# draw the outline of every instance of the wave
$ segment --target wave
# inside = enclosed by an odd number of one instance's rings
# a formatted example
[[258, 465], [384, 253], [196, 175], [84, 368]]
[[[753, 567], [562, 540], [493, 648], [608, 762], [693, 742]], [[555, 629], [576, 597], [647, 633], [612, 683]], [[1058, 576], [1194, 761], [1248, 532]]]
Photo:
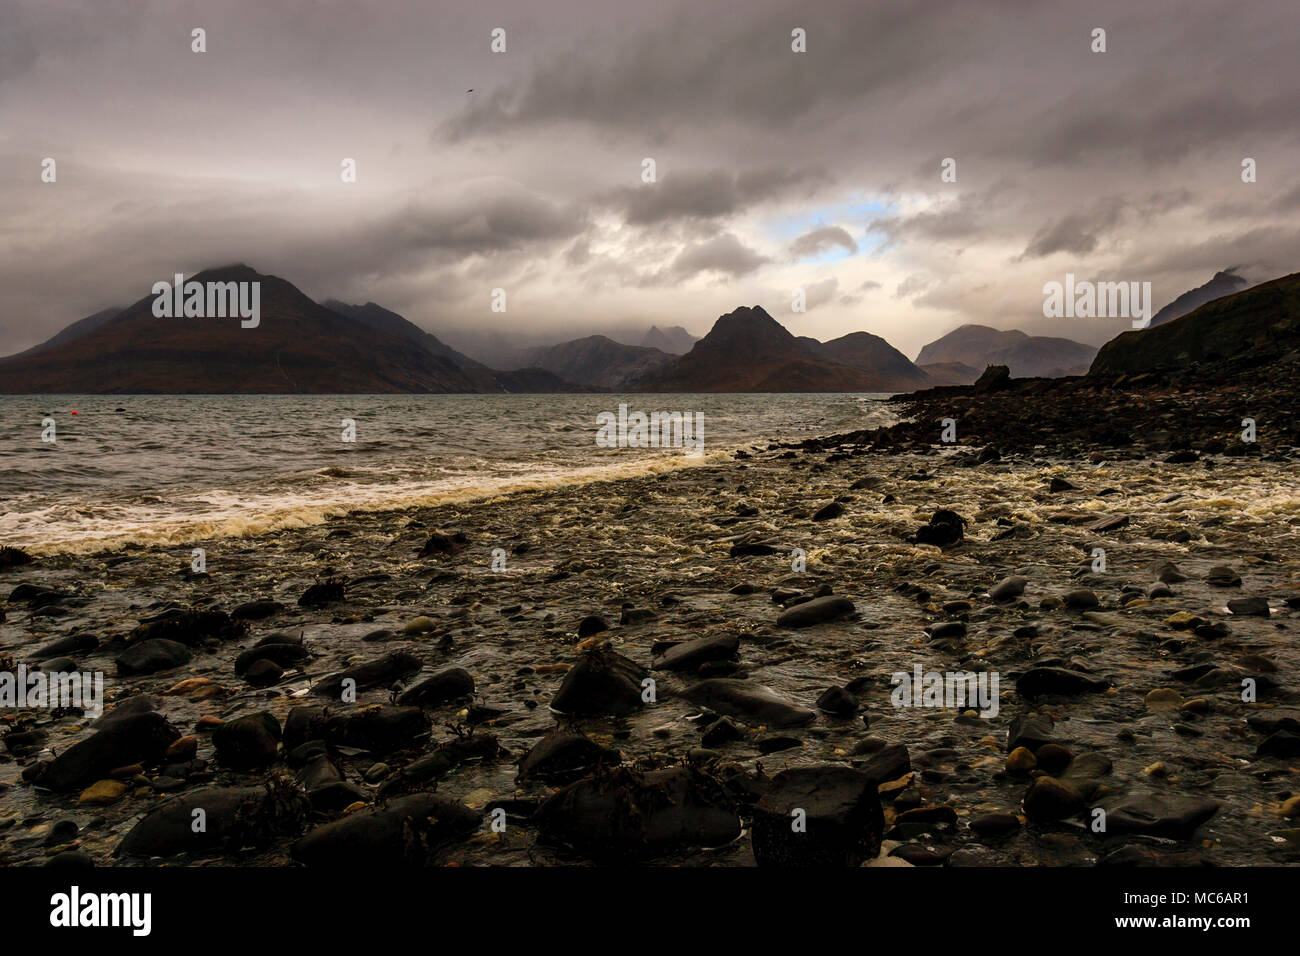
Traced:
[[138, 503], [80, 513], [76, 522], [67, 521], [67, 507], [53, 507], [34, 512], [0, 515], [0, 529], [5, 541], [39, 556], [60, 553], [85, 554], [120, 548], [127, 545], [170, 546], [212, 539], [244, 538], [317, 525], [351, 513], [370, 513], [455, 504], [626, 478], [632, 478], [712, 465], [728, 460], [734, 449], [721, 449], [698, 456], [680, 454], [643, 457], [617, 463], [582, 466], [511, 476], [497, 474], [488, 479], [471, 472], [450, 480], [360, 484], [335, 482], [305, 494], [259, 494], [220, 490], [174, 497], [162, 508], [147, 508]]

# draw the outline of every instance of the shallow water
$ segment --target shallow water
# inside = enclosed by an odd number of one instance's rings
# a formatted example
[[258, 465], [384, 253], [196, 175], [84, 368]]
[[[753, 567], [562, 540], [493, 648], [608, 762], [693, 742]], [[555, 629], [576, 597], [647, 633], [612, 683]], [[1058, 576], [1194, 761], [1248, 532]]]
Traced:
[[[310, 525], [347, 512], [466, 501], [491, 495], [670, 470], [724, 460], [729, 451], [755, 441], [798, 439], [814, 434], [889, 424], [896, 418], [878, 395], [425, 395], [369, 396], [0, 396], [0, 541], [37, 553], [84, 552], [131, 543], [177, 544], [197, 537], [241, 536]], [[596, 415], [616, 411], [622, 402], [631, 410], [699, 412], [704, 416], [703, 454], [693, 458], [680, 449], [598, 448]], [[42, 442], [43, 419], [54, 418], [56, 442]], [[355, 442], [343, 441], [343, 419], [355, 421]]]

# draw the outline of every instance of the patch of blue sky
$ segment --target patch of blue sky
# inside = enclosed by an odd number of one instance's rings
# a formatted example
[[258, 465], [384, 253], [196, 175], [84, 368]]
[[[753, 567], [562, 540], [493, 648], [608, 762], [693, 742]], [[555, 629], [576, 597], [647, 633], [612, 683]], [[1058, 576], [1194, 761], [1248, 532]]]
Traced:
[[[855, 197], [845, 201], [820, 206], [766, 221], [761, 224], [768, 238], [776, 242], [787, 244], [816, 229], [831, 226], [838, 226], [846, 230], [857, 244], [859, 255], [874, 256], [886, 245], [886, 239], [881, 233], [868, 230], [872, 220], [893, 215], [898, 207], [884, 200]], [[801, 263], [821, 264], [844, 260], [855, 254], [839, 244], [828, 244], [820, 252], [799, 258]]]

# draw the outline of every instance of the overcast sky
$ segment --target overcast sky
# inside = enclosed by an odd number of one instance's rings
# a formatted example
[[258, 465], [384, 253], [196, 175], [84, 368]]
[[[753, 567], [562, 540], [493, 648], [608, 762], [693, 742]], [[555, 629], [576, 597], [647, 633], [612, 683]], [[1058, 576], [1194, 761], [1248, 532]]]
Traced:
[[[1300, 9], [1293, 0], [1094, 2], [719, 2], [246, 0], [218, 2], [0, 0], [0, 354], [26, 348], [88, 313], [143, 298], [156, 280], [238, 261], [289, 279], [314, 298], [380, 302], [434, 332], [498, 326], [523, 338], [661, 323], [704, 334], [719, 314], [759, 303], [795, 333], [826, 339], [861, 328], [885, 336], [908, 355], [955, 326], [972, 322], [1103, 342], [1128, 322], [1042, 319], [1043, 283], [1065, 277], [1152, 282], [1156, 307], [1232, 265], [1253, 282], [1300, 270]], [[494, 287], [507, 289], [507, 314], [489, 311]], [[957, 182], [940, 182], [940, 162], [956, 159]], [[356, 159], [357, 183], [340, 181], [343, 158]], [[806, 289], [808, 312], [791, 313], [793, 289]], [[206, 29], [207, 53], [191, 52], [193, 28]], [[1244, 157], [1256, 159], [1258, 182], [1242, 183]], [[56, 159], [57, 182], [41, 182], [43, 158]], [[491, 30], [506, 30], [506, 53], [491, 52]], [[1106, 29], [1106, 53], [1091, 52], [1093, 28]], [[807, 52], [791, 51], [793, 29], [806, 30]], [[655, 159], [656, 183], [642, 182], [643, 159]]]

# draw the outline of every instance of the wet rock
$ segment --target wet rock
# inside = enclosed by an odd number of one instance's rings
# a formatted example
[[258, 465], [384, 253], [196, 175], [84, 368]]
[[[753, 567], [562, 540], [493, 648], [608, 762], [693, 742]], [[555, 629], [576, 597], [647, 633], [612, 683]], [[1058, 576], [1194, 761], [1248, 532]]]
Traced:
[[1069, 818], [1084, 810], [1101, 786], [1101, 779], [1112, 771], [1111, 761], [1102, 753], [1087, 753], [1075, 757], [1059, 777], [1045, 775], [1035, 778], [1023, 798], [1023, 808], [1027, 817], [1038, 822], [1047, 822]]
[[469, 672], [463, 668], [456, 667], [442, 670], [421, 681], [403, 693], [398, 699], [398, 703], [405, 706], [418, 706], [435, 707], [470, 696], [474, 693], [475, 683]]
[[845, 511], [844, 505], [837, 501], [833, 501], [820, 508], [813, 516], [813, 520], [817, 522], [835, 519], [843, 515]]
[[439, 532], [434, 532], [419, 551], [417, 557], [423, 558], [435, 556], [451, 556], [459, 553], [469, 546], [470, 541], [467, 535], [460, 530], [450, 535]]
[[715, 748], [733, 742], [744, 739], [744, 731], [728, 718], [722, 717], [708, 725], [701, 736], [701, 745], [706, 748]]
[[345, 599], [345, 590], [343, 581], [338, 579], [330, 579], [312, 584], [306, 589], [297, 602], [300, 607], [311, 608], [323, 607], [331, 604], [342, 603]]
[[306, 660], [308, 656], [307, 650], [302, 643], [282, 641], [260, 643], [242, 653], [236, 658], [235, 671], [236, 676], [244, 676], [249, 669], [259, 661], [267, 660], [282, 668], [294, 667]]
[[732, 545], [729, 552], [731, 557], [763, 556], [782, 553], [786, 549], [767, 543], [761, 542], [741, 541]]
[[[751, 833], [755, 859], [759, 866], [858, 866], [880, 853], [884, 821], [875, 778], [856, 769], [834, 766], [816, 766], [787, 769], [776, 774], [755, 806]], [[796, 813], [806, 829], [797, 832], [792, 825]]]
[[759, 752], [764, 755], [802, 747], [804, 742], [797, 737], [777, 735], [762, 738], [758, 742]]
[[105, 779], [96, 782], [82, 792], [77, 800], [79, 805], [106, 805], [117, 802], [128, 792], [128, 785], [119, 780]]
[[1010, 601], [1022, 596], [1028, 583], [1026, 578], [1012, 575], [1004, 578], [988, 591], [990, 599], [996, 602]]
[[375, 867], [427, 865], [443, 849], [466, 838], [478, 828], [483, 819], [479, 814], [458, 801], [435, 793], [417, 793], [392, 800], [383, 807], [361, 810], [312, 830], [293, 846], [292, 855], [296, 861], [311, 866], [333, 867], [358, 865]]
[[1100, 606], [1100, 602], [1095, 593], [1089, 589], [1084, 588], [1073, 590], [1062, 596], [1065, 607], [1077, 610], [1088, 610]]
[[217, 759], [224, 766], [239, 770], [251, 770], [267, 766], [276, 760], [282, 732], [279, 722], [270, 712], [265, 711], [246, 715], [227, 722], [215, 730], [212, 737]]
[[345, 689], [354, 689], [358, 692], [376, 686], [389, 686], [401, 680], [408, 679], [423, 668], [422, 662], [409, 652], [397, 651], [355, 666], [321, 679], [311, 690], [314, 695], [341, 699]]
[[621, 763], [621, 756], [618, 751], [600, 746], [582, 734], [557, 731], [547, 735], [532, 748], [519, 763], [518, 780], [523, 781], [533, 779], [556, 783], [568, 783], [586, 776], [603, 767], [612, 767]]
[[285, 671], [273, 661], [268, 659], [259, 659], [250, 667], [246, 670], [243, 676], [245, 681], [252, 687], [264, 688], [274, 686], [283, 678]]
[[1054, 741], [1054, 723], [1051, 718], [1045, 715], [1027, 715], [1013, 718], [1009, 726], [1007, 746], [1008, 753], [1019, 747], [1025, 747], [1031, 752], [1038, 750], [1043, 745]]
[[271, 599], [258, 599], [238, 605], [231, 612], [231, 617], [235, 620], [260, 620], [273, 615], [284, 609], [284, 605], [279, 602]]
[[1034, 667], [1020, 676], [1016, 684], [1016, 691], [1019, 695], [1032, 698], [1043, 695], [1071, 695], [1103, 692], [1109, 688], [1108, 682], [1092, 675], [1059, 667]]
[[0, 570], [6, 570], [14, 567], [23, 566], [32, 563], [32, 557], [20, 548], [6, 546], [0, 548]]
[[432, 752], [408, 764], [402, 771], [402, 776], [405, 780], [423, 784], [441, 778], [468, 760], [495, 760], [500, 751], [499, 741], [494, 735], [476, 733], [454, 737], [441, 744]]
[[654, 657], [652, 667], [657, 670], [697, 670], [701, 664], [711, 661], [722, 660], [732, 660], [737, 656], [740, 640], [736, 635], [721, 635], [710, 637], [703, 637], [673, 645]]
[[781, 627], [801, 628], [836, 620], [853, 614], [856, 609], [852, 601], [846, 597], [832, 595], [817, 598], [794, 605], [783, 612], [777, 619], [777, 625]]
[[582, 619], [579, 623], [577, 630], [578, 637], [583, 639], [608, 630], [610, 625], [601, 617], [596, 615], [591, 615]]
[[1256, 757], [1271, 756], [1285, 758], [1300, 756], [1300, 732], [1287, 729], [1280, 729], [1273, 732], [1260, 743], [1256, 750]]
[[1077, 487], [1069, 481], [1054, 475], [1049, 482], [1049, 492], [1054, 494], [1072, 490], [1077, 490]]
[[[86, 634], [74, 634], [53, 641], [35, 650], [29, 655], [32, 660], [39, 661], [49, 661], [53, 659], [95, 649], [99, 644], [98, 639], [92, 635]], [[58, 669], [53, 667], [47, 667], [51, 670]]]
[[1242, 582], [1240, 577], [1231, 567], [1220, 565], [1210, 569], [1206, 579], [1207, 583], [1216, 587], [1240, 587]]
[[620, 624], [626, 626], [640, 624], [655, 620], [657, 616], [653, 610], [646, 608], [639, 608], [629, 605], [625, 605], [622, 609], [620, 615]]
[[588, 652], [566, 675], [551, 704], [552, 709], [561, 713], [580, 715], [605, 715], [618, 716], [634, 712], [643, 706], [641, 681], [647, 676], [639, 665], [605, 647], [599, 647]]
[[385, 754], [413, 746], [419, 738], [429, 732], [430, 723], [421, 708], [383, 705], [326, 716], [320, 726], [320, 737], [333, 745], [354, 747], [378, 754]]
[[691, 766], [639, 773], [620, 768], [569, 784], [545, 800], [533, 816], [544, 838], [570, 846], [600, 861], [649, 858], [692, 847], [717, 847], [733, 841], [741, 834], [741, 822], [718, 780]]
[[827, 713], [842, 717], [851, 717], [855, 715], [860, 705], [856, 696], [844, 689], [836, 686], [832, 686], [824, 691], [817, 699], [816, 706]]
[[126, 640], [131, 644], [151, 640], [165, 640], [178, 642], [190, 647], [198, 647], [209, 639], [223, 641], [240, 639], [248, 632], [246, 622], [234, 620], [224, 612], [212, 610], [188, 610], [170, 609], [157, 615], [145, 619], [132, 631]]
[[[234, 851], [246, 846], [262, 846], [297, 832], [309, 807], [302, 793], [280, 787], [214, 787], [203, 788], [170, 798], [152, 810], [126, 834], [116, 852], [121, 855], [144, 857], [169, 857], [184, 852], [193, 854], [217, 851]], [[195, 821], [200, 818], [198, 811], [202, 811], [203, 828], [196, 832]]]
[[912, 770], [908, 747], [902, 744], [884, 745], [865, 760], [860, 762], [855, 762], [854, 769], [875, 781], [877, 785], [902, 778]]
[[716, 678], [702, 681], [687, 690], [685, 696], [694, 703], [718, 712], [757, 724], [763, 724], [780, 728], [804, 725], [816, 719], [815, 711], [792, 703], [767, 687], [744, 680], [728, 678]]
[[1227, 601], [1227, 607], [1234, 615], [1247, 616], [1270, 617], [1270, 611], [1268, 599], [1260, 597], [1245, 598]]
[[128, 713], [109, 723], [101, 725], [95, 733], [58, 754], [53, 761], [38, 768], [33, 775], [35, 784], [54, 790], [69, 790], [83, 787], [97, 780], [108, 777], [113, 769], [135, 763], [150, 764], [160, 761], [169, 745], [181, 736], [161, 715], [151, 711], [139, 713]]
[[1171, 562], [1167, 562], [1160, 567], [1157, 572], [1157, 580], [1162, 583], [1167, 584], [1176, 584], [1187, 580], [1186, 576], [1178, 569], [1177, 565]]
[[1107, 835], [1140, 834], [1178, 840], [1190, 839], [1195, 830], [1216, 814], [1221, 806], [1216, 800], [1198, 797], [1140, 793], [1117, 797], [1103, 798], [1098, 804], [1106, 813], [1106, 831]]
[[913, 536], [913, 542], [920, 544], [929, 544], [944, 548], [952, 547], [963, 542], [966, 520], [952, 510], [940, 509], [935, 512], [928, 524], [918, 529]]
[[1009, 813], [985, 813], [972, 816], [969, 822], [969, 828], [980, 837], [1002, 836], [1020, 829], [1021, 821], [1016, 815]]
[[150, 639], [129, 646], [115, 661], [119, 675], [126, 676], [147, 675], [184, 666], [190, 662], [191, 656], [189, 648], [180, 642], [164, 639]]

